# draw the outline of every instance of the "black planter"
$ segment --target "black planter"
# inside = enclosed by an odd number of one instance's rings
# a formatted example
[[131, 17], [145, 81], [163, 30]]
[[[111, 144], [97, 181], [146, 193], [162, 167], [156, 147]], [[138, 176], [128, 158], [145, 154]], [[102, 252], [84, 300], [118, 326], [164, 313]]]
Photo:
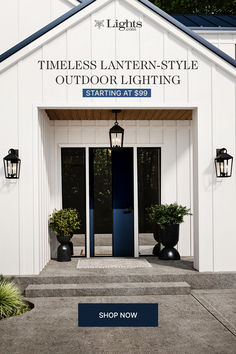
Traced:
[[160, 250], [160, 243], [157, 243], [154, 247], [152, 253], [154, 254], [152, 255], [159, 256]]
[[73, 244], [70, 240], [69, 244], [71, 251], [71, 256], [75, 255], [74, 254], [74, 251]]
[[160, 234], [159, 235], [161, 244], [165, 247], [160, 251], [159, 255], [159, 259], [166, 260], [180, 260], [180, 256], [178, 252], [174, 247], [178, 242], [179, 238], [179, 224], [169, 224], [165, 226], [165, 229], [161, 229], [159, 230]]
[[70, 241], [72, 237], [73, 236], [57, 236], [57, 239], [60, 244], [57, 250], [57, 261], [62, 262], [66, 262], [71, 261], [71, 250]]
[[154, 247], [152, 253], [154, 254], [152, 255], [159, 256], [160, 250], [160, 230], [158, 226], [159, 225], [156, 225], [153, 235], [154, 235], [154, 239], [158, 242], [157, 243]]

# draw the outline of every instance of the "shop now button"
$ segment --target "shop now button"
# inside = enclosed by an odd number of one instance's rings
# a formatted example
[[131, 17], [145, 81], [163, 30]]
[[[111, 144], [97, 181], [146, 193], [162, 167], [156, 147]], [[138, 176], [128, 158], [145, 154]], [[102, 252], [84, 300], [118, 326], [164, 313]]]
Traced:
[[79, 327], [158, 327], [158, 304], [133, 304], [135, 303], [129, 304], [116, 304], [108, 303], [102, 304], [94, 303], [92, 304], [84, 303], [78, 305], [78, 323]]

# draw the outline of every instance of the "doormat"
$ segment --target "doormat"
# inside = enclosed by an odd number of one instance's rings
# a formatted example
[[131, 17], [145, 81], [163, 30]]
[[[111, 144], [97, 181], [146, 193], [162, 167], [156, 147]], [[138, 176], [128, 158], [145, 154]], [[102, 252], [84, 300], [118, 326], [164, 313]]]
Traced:
[[128, 269], [137, 268], [143, 268], [152, 267], [152, 266], [146, 259], [132, 258], [105, 257], [101, 257], [97, 258], [91, 258], [78, 260], [77, 269], [86, 268], [130, 268]]

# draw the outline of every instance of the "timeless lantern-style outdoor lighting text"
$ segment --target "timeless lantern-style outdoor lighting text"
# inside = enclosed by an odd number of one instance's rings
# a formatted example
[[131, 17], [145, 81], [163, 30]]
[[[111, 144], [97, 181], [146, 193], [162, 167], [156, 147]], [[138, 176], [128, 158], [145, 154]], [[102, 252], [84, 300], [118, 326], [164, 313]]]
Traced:
[[228, 154], [226, 149], [225, 148], [221, 148], [216, 150], [215, 166], [216, 172], [216, 176], [220, 178], [231, 177], [232, 174], [233, 158], [232, 156]]
[[115, 122], [114, 126], [110, 129], [109, 133], [110, 139], [110, 147], [113, 148], [121, 148], [123, 147], [124, 133], [124, 129], [121, 127], [119, 125], [117, 121], [117, 114], [121, 112], [120, 110], [112, 110], [112, 114], [113, 112], [115, 115]]
[[3, 158], [4, 166], [5, 177], [8, 179], [18, 179], [20, 174], [20, 169], [21, 161], [18, 156], [18, 150], [14, 149], [10, 149], [8, 152], [8, 155]]

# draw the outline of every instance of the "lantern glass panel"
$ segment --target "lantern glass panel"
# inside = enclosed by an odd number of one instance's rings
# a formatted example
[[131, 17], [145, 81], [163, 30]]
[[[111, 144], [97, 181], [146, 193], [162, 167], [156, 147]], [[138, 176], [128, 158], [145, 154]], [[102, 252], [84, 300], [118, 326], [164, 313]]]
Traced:
[[6, 178], [10, 178], [14, 179], [19, 178], [19, 168], [20, 164], [19, 162], [5, 161], [5, 170]]
[[121, 147], [122, 145], [122, 135], [124, 134], [120, 133], [111, 133], [111, 140], [112, 146], [113, 148], [117, 147]]

